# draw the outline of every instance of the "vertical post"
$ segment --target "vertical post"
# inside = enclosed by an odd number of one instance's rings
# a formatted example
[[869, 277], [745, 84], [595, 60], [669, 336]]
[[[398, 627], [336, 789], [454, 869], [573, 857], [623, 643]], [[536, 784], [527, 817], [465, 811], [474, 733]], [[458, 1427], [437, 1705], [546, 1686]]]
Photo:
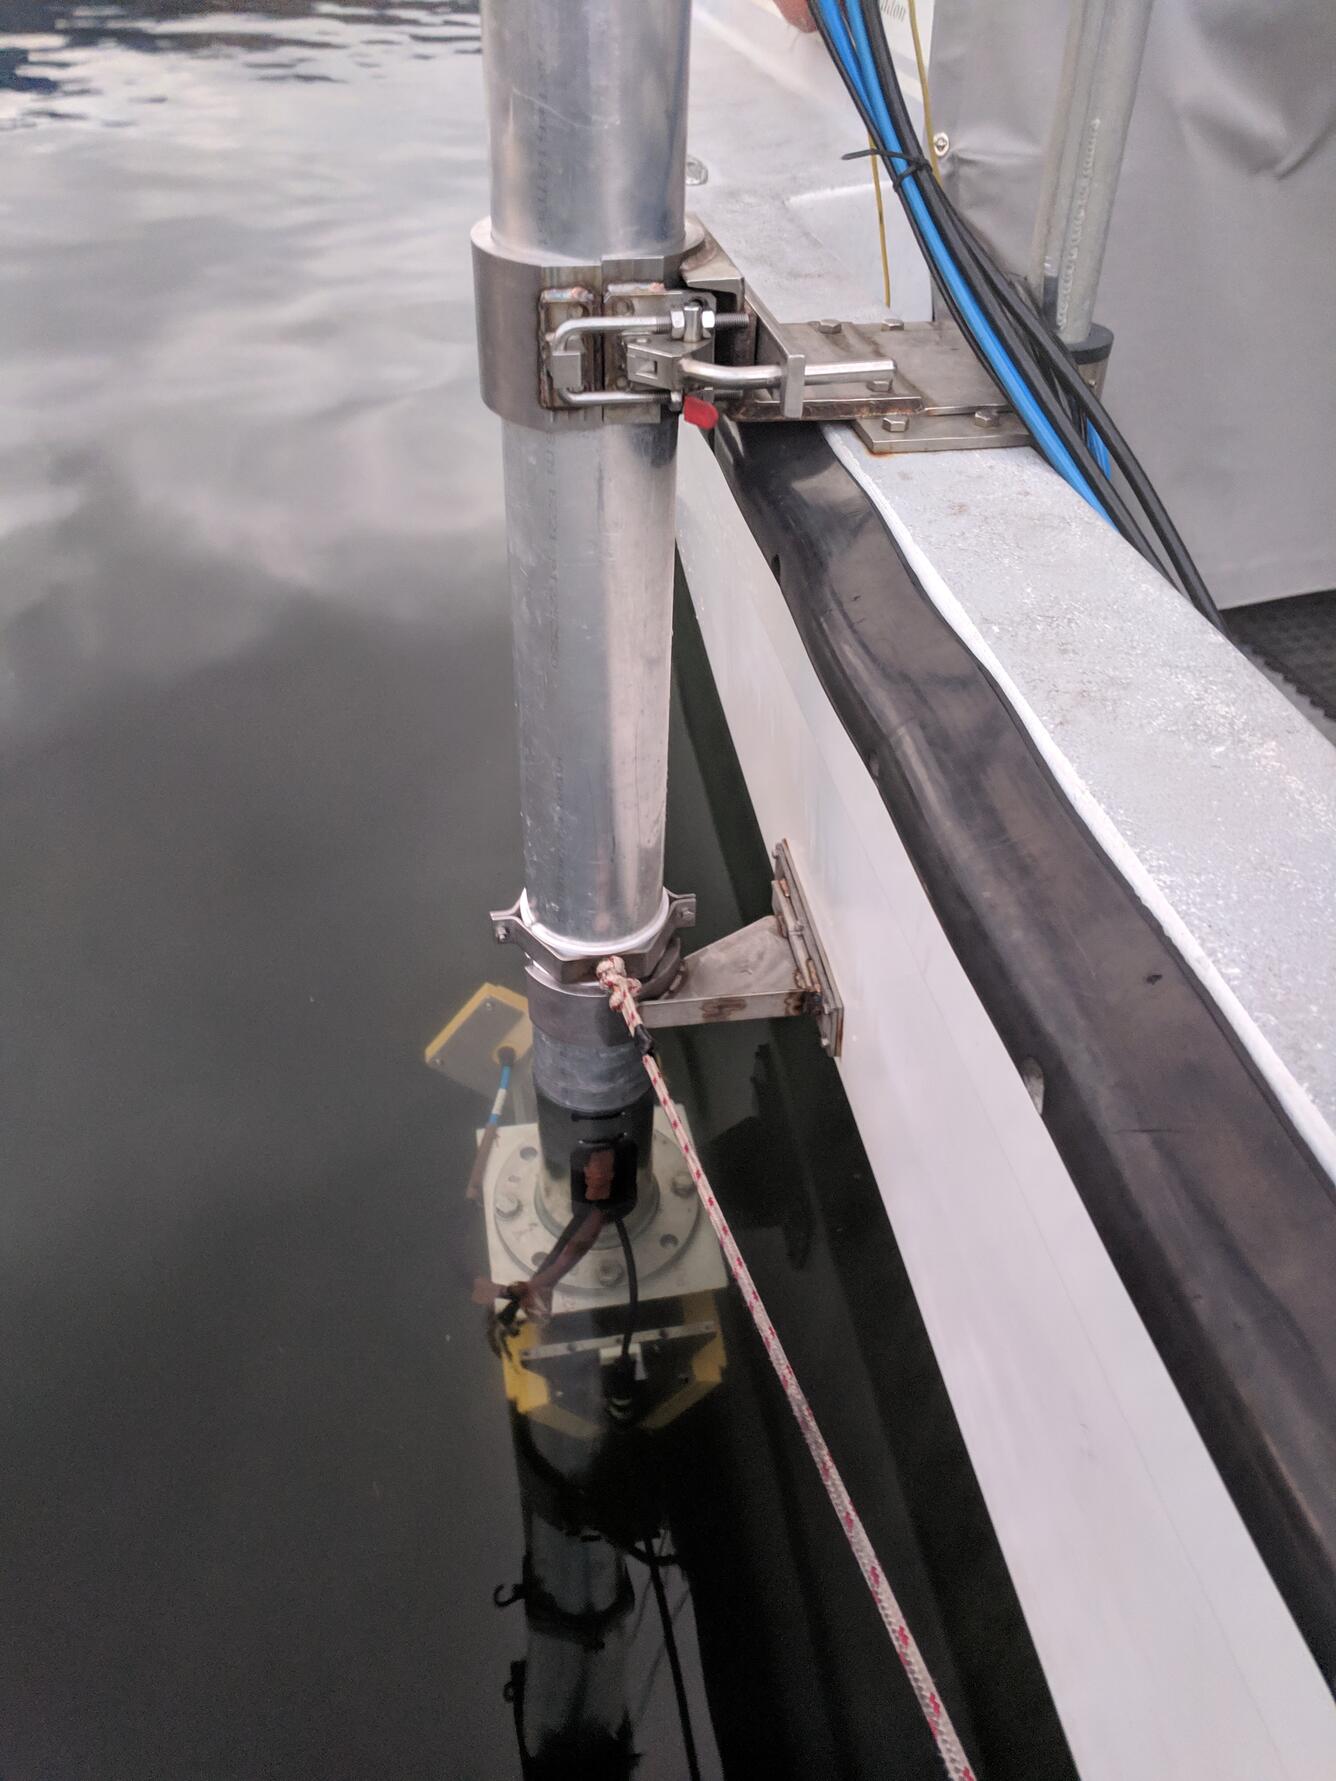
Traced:
[[[1079, 124], [1084, 121], [1104, 0], [1070, 0], [1070, 11], [1061, 72], [1042, 175], [1040, 193], [1033, 234], [1028, 282], [1034, 299], [1051, 318], [1053, 312], [1057, 259], [1065, 218], [1070, 205]], [[1096, 15], [1091, 29], [1091, 12]]]
[[[1154, 0], [1076, 0], [1036, 229], [1036, 253], [1030, 279], [1066, 343], [1079, 347], [1091, 333], [1095, 299]], [[1041, 257], [1038, 246], [1042, 230], [1044, 244]]]
[[[650, 948], [669, 920], [663, 880], [674, 532], [676, 418], [625, 421], [614, 414], [525, 412], [522, 399], [537, 382], [538, 317], [533, 303], [503, 344], [520, 395], [503, 406], [503, 449], [520, 745], [526, 922], [552, 950], [576, 960]], [[483, 0], [483, 39], [490, 121], [492, 192], [489, 251], [511, 266], [542, 264], [547, 284], [584, 284], [607, 261], [659, 263], [685, 248], [685, 150], [690, 0]], [[601, 1020], [606, 1003], [596, 985], [559, 986], [530, 954], [535, 1073], [548, 1166], [555, 1175], [567, 1165], [573, 1128], [552, 1112], [609, 1117], [646, 1099], [638, 1054]]]

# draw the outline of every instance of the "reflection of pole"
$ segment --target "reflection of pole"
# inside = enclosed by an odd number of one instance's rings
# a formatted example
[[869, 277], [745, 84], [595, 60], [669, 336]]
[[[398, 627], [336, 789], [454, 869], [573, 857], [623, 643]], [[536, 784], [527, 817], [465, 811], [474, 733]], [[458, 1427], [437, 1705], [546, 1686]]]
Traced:
[[[521, 801], [526, 879], [525, 919], [555, 951], [580, 958], [653, 946], [668, 913], [663, 881], [673, 558], [676, 418], [605, 422], [601, 412], [521, 411], [536, 372], [537, 309], [513, 341], [519, 398], [501, 407], [521, 761]], [[492, 157], [491, 250], [496, 261], [547, 268], [537, 285], [585, 285], [612, 258], [623, 277], [664, 277], [662, 262], [683, 251], [689, 0], [485, 0], [483, 14]], [[552, 982], [531, 958], [535, 1081], [542, 1097], [564, 1109], [605, 1116], [645, 1099], [635, 1050], [607, 1028], [599, 993], [541, 997]]]
[[[526, 1549], [524, 1591], [527, 1642], [519, 1723], [528, 1777], [541, 1781], [580, 1772], [579, 1763], [602, 1776], [631, 1775], [635, 1762], [627, 1702], [627, 1656], [634, 1595], [623, 1554], [598, 1531], [565, 1525], [558, 1506], [549, 1500], [561, 1481], [557, 1459], [565, 1446], [530, 1423], [516, 1450], [523, 1501]], [[551, 1465], [553, 1478], [539, 1475]]]
[[523, 1736], [535, 1775], [570, 1773], [559, 1765], [574, 1758], [601, 1758], [599, 1774], [610, 1774], [609, 1757], [624, 1754], [630, 1774], [632, 1753], [627, 1701], [626, 1660], [632, 1593], [624, 1556], [600, 1536], [565, 1532], [531, 1513], [526, 1517], [530, 1592], [525, 1604], [528, 1633], [524, 1689]]
[[1153, 0], [1075, 0], [1036, 222], [1030, 279], [1033, 292], [1056, 322], [1062, 339], [1079, 346], [1091, 332], [1095, 299], [1130, 121], [1138, 84]]

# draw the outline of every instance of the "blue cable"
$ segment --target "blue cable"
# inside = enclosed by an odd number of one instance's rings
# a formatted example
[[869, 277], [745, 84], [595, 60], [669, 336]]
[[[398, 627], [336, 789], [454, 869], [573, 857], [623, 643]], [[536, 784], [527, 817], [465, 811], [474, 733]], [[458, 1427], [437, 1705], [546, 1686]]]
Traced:
[[504, 1109], [504, 1103], [510, 1091], [513, 1066], [511, 1061], [504, 1061], [501, 1065], [496, 1093], [492, 1107], [485, 1122], [488, 1127], [498, 1126]]
[[1107, 479], [1112, 477], [1112, 463], [1107, 447], [1091, 421], [1087, 419], [1084, 424], [1085, 439], [1102, 473]]
[[895, 167], [902, 190], [928, 248], [934, 268], [954, 299], [997, 380], [1053, 468], [1106, 522], [1110, 519], [1093, 488], [1034, 399], [1032, 392], [984, 313], [950, 253], [915, 182], [918, 177], [896, 135], [880, 87], [861, 9], [854, 6], [851, 17], [858, 48], [850, 40], [847, 23], [837, 0], [816, 0], [842, 68], [866, 110], [870, 111]]

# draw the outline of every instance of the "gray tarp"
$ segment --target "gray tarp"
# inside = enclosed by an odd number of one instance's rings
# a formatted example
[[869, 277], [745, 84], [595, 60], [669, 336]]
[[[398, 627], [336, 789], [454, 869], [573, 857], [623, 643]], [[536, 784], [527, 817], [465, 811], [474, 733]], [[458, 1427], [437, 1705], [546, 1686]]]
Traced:
[[[1107, 389], [1109, 405], [1155, 480], [1220, 604], [1233, 605], [1336, 586], [1336, 0], [1158, 0], [1150, 30], [1095, 315], [1117, 333]], [[1025, 268], [1066, 29], [1067, 0], [937, 0], [930, 53], [934, 124], [951, 139], [943, 173], [958, 202], [1014, 268]]]

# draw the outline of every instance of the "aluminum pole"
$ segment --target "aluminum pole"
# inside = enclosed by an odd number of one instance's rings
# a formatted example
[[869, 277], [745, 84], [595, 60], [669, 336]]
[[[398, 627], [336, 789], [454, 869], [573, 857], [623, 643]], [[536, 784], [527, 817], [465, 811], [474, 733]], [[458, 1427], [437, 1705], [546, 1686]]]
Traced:
[[1072, 0], [1062, 66], [1044, 165], [1033, 235], [1028, 282], [1035, 301], [1050, 314], [1056, 282], [1056, 259], [1062, 227], [1054, 222], [1057, 216], [1065, 217], [1070, 202], [1071, 180], [1064, 178], [1070, 141], [1074, 167], [1074, 141], [1088, 105], [1089, 80], [1093, 67], [1093, 39], [1087, 34], [1087, 21], [1092, 9], [1091, 0]]
[[[591, 956], [624, 949], [662, 922], [674, 530], [676, 419], [565, 430], [503, 421], [503, 448], [521, 762], [521, 800], [527, 916], [561, 950]], [[483, 30], [492, 158], [492, 236], [501, 251], [551, 266], [676, 253], [685, 245], [685, 150], [690, 0], [484, 0]], [[633, 1049], [544, 1031], [536, 1015], [535, 1074], [541, 1093], [565, 1107], [601, 1114], [643, 1097], [644, 1079]]]
[[1091, 332], [1094, 306], [1125, 147], [1140, 74], [1153, 0], [1119, 0], [1107, 7], [1077, 167], [1075, 187], [1057, 265], [1056, 317], [1059, 333], [1069, 345], [1080, 345]]
[[1055, 321], [1062, 339], [1075, 347], [1088, 339], [1093, 323], [1093, 309], [1140, 70], [1153, 0], [1074, 0], [1035, 229], [1029, 280], [1034, 294]]

